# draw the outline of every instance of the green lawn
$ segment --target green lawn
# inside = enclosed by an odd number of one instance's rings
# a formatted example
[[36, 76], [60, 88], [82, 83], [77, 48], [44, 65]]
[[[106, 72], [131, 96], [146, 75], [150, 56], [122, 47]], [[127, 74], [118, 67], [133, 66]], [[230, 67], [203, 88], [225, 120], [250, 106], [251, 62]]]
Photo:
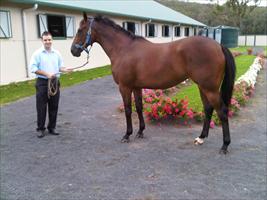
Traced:
[[[15, 83], [7, 84], [9, 85], [0, 86], [0, 105], [15, 101], [22, 98], [36, 94], [35, 93], [35, 80], [29, 80], [31, 81], [26, 81]], [[111, 70], [110, 66], [103, 66], [105, 67], [101, 67], [87, 70], [74, 72], [67, 74], [63, 74], [60, 79], [61, 85], [62, 88], [70, 86], [100, 77], [106, 76], [111, 74]]]
[[[188, 97], [189, 101], [189, 107], [191, 107], [194, 111], [198, 111], [199, 112], [203, 110], [203, 107], [199, 93], [199, 92], [198, 88], [196, 84], [192, 84], [192, 85], [185, 88], [177, 93], [173, 98], [178, 100], [183, 98], [186, 96]], [[249, 55], [242, 55], [235, 58], [236, 66], [237, 70], [236, 79], [242, 75], [247, 71], [249, 67], [253, 62], [255, 58], [255, 56]]]

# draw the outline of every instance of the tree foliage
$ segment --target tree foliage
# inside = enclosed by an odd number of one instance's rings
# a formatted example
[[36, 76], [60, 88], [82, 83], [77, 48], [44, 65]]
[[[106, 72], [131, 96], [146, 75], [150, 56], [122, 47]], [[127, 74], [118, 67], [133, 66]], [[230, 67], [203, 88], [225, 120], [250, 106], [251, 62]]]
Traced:
[[266, 34], [267, 16], [267, 11], [266, 7], [257, 7], [261, 0], [229, 0], [223, 5], [219, 5], [217, 0], [209, 0], [215, 2], [215, 4], [210, 4], [188, 3], [182, 2], [175, 0], [157, 0], [158, 2], [175, 10], [181, 13], [199, 21], [209, 26], [215, 26], [224, 25], [238, 27], [240, 30], [241, 34]]

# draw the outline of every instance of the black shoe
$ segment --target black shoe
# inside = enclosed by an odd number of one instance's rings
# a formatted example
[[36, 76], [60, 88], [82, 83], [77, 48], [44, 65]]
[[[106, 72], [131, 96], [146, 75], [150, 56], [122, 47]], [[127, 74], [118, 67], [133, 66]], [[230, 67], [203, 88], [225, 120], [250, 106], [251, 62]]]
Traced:
[[50, 129], [52, 130], [49, 130], [49, 134], [54, 135], [59, 135], [59, 133], [57, 131], [56, 133], [54, 129]]
[[44, 130], [41, 130], [37, 131], [37, 137], [40, 138], [44, 137], [45, 135], [45, 131]]

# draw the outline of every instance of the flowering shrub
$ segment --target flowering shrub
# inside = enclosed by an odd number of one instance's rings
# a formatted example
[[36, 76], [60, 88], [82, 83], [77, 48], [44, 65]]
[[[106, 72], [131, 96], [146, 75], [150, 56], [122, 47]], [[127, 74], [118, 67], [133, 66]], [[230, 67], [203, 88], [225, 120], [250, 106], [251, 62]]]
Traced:
[[253, 49], [251, 48], [247, 48], [247, 53], [248, 55], [252, 55]]
[[258, 57], [254, 60], [254, 61], [252, 65], [250, 67], [248, 71], [240, 77], [238, 79], [236, 82], [236, 84], [239, 84], [244, 81], [245, 82], [247, 83], [250, 88], [250, 86], [254, 87], [254, 85], [255, 85], [258, 72], [262, 69], [262, 58]]
[[[161, 90], [143, 89], [143, 111], [148, 120], [153, 122], [167, 119], [171, 119], [178, 120], [184, 122], [184, 124], [188, 124], [188, 121], [193, 119], [197, 121], [203, 121], [204, 117], [204, 113], [195, 111], [188, 107], [189, 101], [187, 97], [179, 101], [176, 99], [172, 99], [166, 95], [174, 92], [178, 88], [174, 87], [167, 90]], [[241, 106], [244, 106], [249, 99], [254, 93], [254, 87], [256, 82], [256, 78], [259, 71], [262, 67], [262, 61], [260, 57], [257, 57], [252, 64], [247, 72], [238, 79], [235, 84], [234, 89], [233, 96], [231, 100], [229, 108], [228, 117], [231, 117], [240, 110]], [[214, 112], [210, 123], [210, 127], [213, 128], [217, 123], [217, 126], [220, 122], [216, 113]], [[123, 112], [123, 106], [121, 105], [119, 109]], [[134, 99], [133, 101], [133, 107], [134, 105]]]
[[[144, 113], [146, 116], [148, 120], [155, 121], [163, 119], [182, 119], [186, 124], [188, 119], [193, 119], [195, 113], [191, 110], [193, 109], [188, 108], [188, 99], [183, 99], [178, 102], [178, 100], [172, 100], [171, 98], [163, 96], [163, 92], [161, 92], [157, 90], [147, 90], [147, 89], [143, 91], [144, 95]], [[152, 96], [156, 97], [152, 100], [151, 101], [151, 96]]]
[[238, 51], [233, 51], [232, 53], [233, 57], [236, 57], [242, 55], [242, 53]]

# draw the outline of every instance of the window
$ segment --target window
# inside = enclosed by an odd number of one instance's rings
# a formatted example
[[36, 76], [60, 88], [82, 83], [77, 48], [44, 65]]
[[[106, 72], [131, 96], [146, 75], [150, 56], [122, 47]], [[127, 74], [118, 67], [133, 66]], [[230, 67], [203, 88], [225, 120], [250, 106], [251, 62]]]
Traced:
[[175, 27], [175, 35], [176, 37], [180, 37], [181, 36], [180, 33], [180, 26], [176, 26], [178, 27]]
[[10, 12], [8, 11], [2, 11], [1, 9], [0, 14], [0, 38], [11, 38], [12, 36], [11, 27], [11, 23]]
[[189, 27], [185, 27], [184, 32], [184, 36], [189, 36]]
[[123, 22], [123, 28], [128, 31], [131, 32], [136, 35], [139, 35], [139, 24], [132, 22]]
[[170, 27], [167, 25], [163, 25], [162, 28], [162, 36], [165, 37], [169, 37], [170, 35]]
[[54, 37], [59, 38], [74, 37], [74, 17], [67, 16], [53, 15], [48, 15], [40, 14], [39, 16], [38, 14], [39, 30], [39, 35], [41, 38], [41, 34], [45, 31], [49, 31], [52, 35]]
[[150, 24], [146, 24], [145, 29], [146, 33], [146, 37], [155, 37], [156, 35], [156, 28], [155, 24], [154, 24], [148, 23]]
[[50, 33], [51, 33], [53, 37], [66, 37], [66, 33], [65, 18], [64, 16], [60, 16], [48, 15], [47, 17], [48, 29]]
[[194, 36], [197, 35], [197, 30], [198, 29], [194, 28]]

